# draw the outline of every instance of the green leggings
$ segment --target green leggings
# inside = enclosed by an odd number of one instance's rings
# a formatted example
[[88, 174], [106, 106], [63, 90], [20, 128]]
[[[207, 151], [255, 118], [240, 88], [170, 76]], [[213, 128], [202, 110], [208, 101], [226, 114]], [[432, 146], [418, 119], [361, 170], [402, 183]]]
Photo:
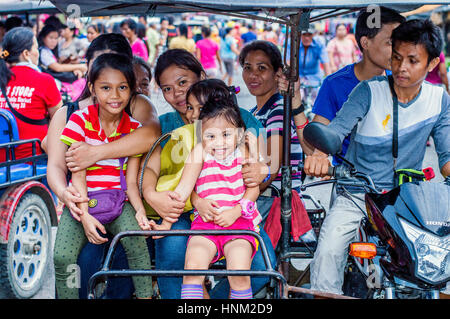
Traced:
[[[79, 295], [77, 281], [79, 284], [79, 277], [73, 277], [78, 275], [77, 259], [82, 249], [88, 241], [85, 235], [83, 227], [81, 223], [72, 218], [69, 210], [65, 208], [61, 216], [55, 241], [54, 252], [55, 282], [58, 298], [63, 299], [78, 299]], [[151, 264], [145, 237], [141, 236], [127, 236], [121, 239], [121, 243], [124, 247], [130, 269], [150, 269]], [[107, 231], [115, 235], [120, 232], [130, 230], [138, 230], [140, 229], [135, 218], [135, 212], [132, 206], [126, 201], [121, 215], [111, 223], [104, 225]], [[152, 278], [149, 276], [134, 276], [132, 277], [136, 292], [137, 298], [148, 298], [152, 296]]]

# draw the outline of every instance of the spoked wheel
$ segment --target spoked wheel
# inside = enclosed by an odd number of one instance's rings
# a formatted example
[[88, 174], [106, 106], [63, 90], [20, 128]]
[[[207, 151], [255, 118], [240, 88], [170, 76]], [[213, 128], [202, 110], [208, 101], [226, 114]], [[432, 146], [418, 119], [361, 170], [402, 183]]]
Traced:
[[48, 207], [38, 194], [28, 193], [23, 196], [14, 213], [7, 244], [0, 245], [0, 298], [29, 298], [36, 294], [41, 288], [45, 278], [50, 256], [51, 242], [51, 226]]

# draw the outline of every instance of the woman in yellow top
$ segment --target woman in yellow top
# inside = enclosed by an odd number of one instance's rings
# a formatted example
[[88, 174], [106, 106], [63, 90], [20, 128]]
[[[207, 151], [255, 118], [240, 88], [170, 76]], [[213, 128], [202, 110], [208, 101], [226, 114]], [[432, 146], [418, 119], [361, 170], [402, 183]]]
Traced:
[[195, 41], [192, 39], [188, 38], [188, 29], [186, 24], [182, 23], [183, 24], [180, 24], [178, 28], [179, 32], [179, 36], [175, 37], [169, 41], [169, 49], [183, 49], [189, 52], [194, 54], [196, 46], [195, 45]]

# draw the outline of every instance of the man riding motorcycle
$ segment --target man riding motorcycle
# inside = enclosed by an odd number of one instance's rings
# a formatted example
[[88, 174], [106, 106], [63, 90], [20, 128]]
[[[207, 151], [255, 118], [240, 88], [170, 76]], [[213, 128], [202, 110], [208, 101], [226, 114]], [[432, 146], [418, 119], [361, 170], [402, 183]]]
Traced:
[[[347, 135], [351, 134], [350, 143], [345, 158], [355, 164], [355, 169], [371, 176], [377, 188], [390, 191], [395, 185], [396, 169], [412, 169], [420, 171], [425, 152], [428, 135], [433, 137], [439, 159], [439, 166], [443, 177], [450, 174], [450, 96], [441, 88], [423, 81], [426, 76], [439, 62], [439, 54], [442, 48], [442, 41], [439, 29], [430, 20], [419, 20], [415, 19], [403, 23], [392, 32], [392, 86], [398, 101], [398, 124], [394, 120], [394, 104], [388, 77], [380, 76], [361, 82], [352, 92], [346, 102], [329, 125], [340, 137], [341, 143]], [[363, 214], [357, 206], [343, 194], [344, 190], [338, 190], [338, 195], [326, 217], [322, 226], [317, 249], [311, 265], [311, 289], [341, 294], [348, 246], [354, 238]], [[306, 157], [304, 168], [306, 174], [318, 177], [326, 177], [330, 163], [327, 155], [316, 149], [311, 156]], [[361, 200], [357, 205], [363, 205], [364, 195], [359, 189], [346, 189]], [[393, 133], [396, 125], [398, 129], [398, 136], [396, 140], [398, 147], [398, 154], [393, 152]]]

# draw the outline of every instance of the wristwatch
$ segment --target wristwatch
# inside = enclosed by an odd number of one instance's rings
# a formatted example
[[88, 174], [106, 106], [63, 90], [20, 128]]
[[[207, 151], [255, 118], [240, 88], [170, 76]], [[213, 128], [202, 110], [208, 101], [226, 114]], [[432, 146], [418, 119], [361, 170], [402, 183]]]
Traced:
[[241, 210], [242, 217], [246, 218], [247, 219], [251, 219], [253, 215], [256, 210], [256, 206], [255, 202], [249, 200], [244, 198], [242, 198], [239, 202], [240, 206], [241, 204], [242, 212]]
[[302, 102], [301, 105], [297, 108], [293, 108], [292, 111], [292, 115], [295, 116], [303, 112], [304, 112], [305, 108], [304, 104]]

